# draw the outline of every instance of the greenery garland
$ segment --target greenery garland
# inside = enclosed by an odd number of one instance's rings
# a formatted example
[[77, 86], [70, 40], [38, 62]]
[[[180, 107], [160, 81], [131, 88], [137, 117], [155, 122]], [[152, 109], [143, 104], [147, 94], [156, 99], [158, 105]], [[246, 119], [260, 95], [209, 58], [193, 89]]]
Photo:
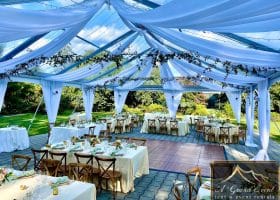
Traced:
[[[244, 73], [246, 76], [251, 73], [259, 77], [261, 72], [265, 72], [272, 71], [274, 72], [279, 71], [280, 68], [253, 67], [250, 71], [248, 67], [249, 66], [240, 64], [235, 64], [229, 61], [224, 61], [224, 62], [217, 58], [213, 58], [209, 56], [203, 56], [196, 52], [191, 52], [168, 53], [164, 54], [157, 51], [146, 54], [146, 58], [150, 57], [152, 60], [153, 67], [158, 67], [159, 64], [165, 63], [169, 60], [175, 59], [184, 60], [188, 62], [204, 68], [203, 73], [209, 72], [219, 64], [222, 65], [225, 70], [225, 80], [230, 73], [238, 74], [240, 72]], [[137, 52], [132, 54], [131, 53], [119, 54], [114, 54], [106, 53], [93, 57], [83, 56], [73, 53], [65, 55], [61, 52], [49, 58], [44, 56], [38, 57], [30, 60], [25, 63], [20, 64], [16, 65], [15, 69], [10, 70], [5, 73], [0, 74], [0, 78], [6, 78], [12, 75], [18, 75], [23, 72], [31, 74], [33, 73], [30, 69], [41, 64], [45, 64], [56, 67], [64, 65], [68, 63], [78, 63], [78, 67], [80, 66], [94, 63], [103, 65], [104, 62], [114, 62], [118, 68], [121, 66], [121, 63], [125, 56], [137, 55]], [[140, 61], [144, 59], [139, 57]], [[214, 62], [209, 64], [208, 61]], [[205, 63], [206, 67], [202, 65]]]

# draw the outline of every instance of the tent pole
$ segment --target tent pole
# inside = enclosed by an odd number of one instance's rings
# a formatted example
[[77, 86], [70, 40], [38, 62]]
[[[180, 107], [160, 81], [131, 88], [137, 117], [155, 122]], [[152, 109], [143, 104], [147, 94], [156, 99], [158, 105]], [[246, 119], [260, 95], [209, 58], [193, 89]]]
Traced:
[[29, 132], [30, 129], [36, 117], [38, 111], [41, 105], [43, 100], [43, 96], [42, 96], [38, 105], [32, 119], [31, 120], [27, 130]]

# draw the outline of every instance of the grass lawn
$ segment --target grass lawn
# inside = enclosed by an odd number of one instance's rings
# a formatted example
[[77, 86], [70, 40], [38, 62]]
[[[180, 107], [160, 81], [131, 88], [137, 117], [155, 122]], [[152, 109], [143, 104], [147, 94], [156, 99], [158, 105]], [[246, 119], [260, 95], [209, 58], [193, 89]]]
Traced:
[[[16, 125], [28, 128], [30, 123], [33, 116], [33, 113], [24, 113], [26, 114], [21, 114], [5, 116], [0, 116], [0, 127], [6, 127], [9, 125]], [[32, 125], [29, 131], [29, 135], [34, 135], [47, 133], [48, 131], [48, 124], [47, 115], [45, 114], [37, 114], [36, 119], [34, 120]], [[280, 143], [280, 133], [277, 127], [277, 125], [280, 129], [280, 121], [276, 121], [278, 122], [271, 122], [271, 138], [276, 141]], [[64, 122], [68, 122], [69, 116], [71, 115], [71, 111], [65, 111], [65, 112], [58, 115], [57, 118], [56, 124], [60, 124]], [[97, 119], [110, 115], [112, 115], [112, 112], [94, 112], [93, 114], [93, 118]], [[243, 117], [242, 116], [241, 122], [241, 126], [246, 124], [245, 118]], [[255, 120], [255, 128], [259, 127], [258, 126], [258, 122], [259, 121]]]
[[[29, 126], [34, 113], [24, 113], [26, 114], [21, 114], [4, 116], [0, 116], [0, 127], [6, 127], [10, 125], [16, 125], [28, 128]], [[40, 114], [38, 113], [29, 131], [29, 135], [33, 135], [44, 134], [48, 132], [48, 122], [47, 115], [45, 114]], [[68, 122], [69, 116], [71, 115], [71, 111], [65, 111], [65, 112], [58, 115], [57, 117], [56, 124], [60, 124], [64, 122]], [[107, 112], [96, 112], [92, 114], [94, 118], [98, 119], [106, 116], [111, 114], [113, 113]]]

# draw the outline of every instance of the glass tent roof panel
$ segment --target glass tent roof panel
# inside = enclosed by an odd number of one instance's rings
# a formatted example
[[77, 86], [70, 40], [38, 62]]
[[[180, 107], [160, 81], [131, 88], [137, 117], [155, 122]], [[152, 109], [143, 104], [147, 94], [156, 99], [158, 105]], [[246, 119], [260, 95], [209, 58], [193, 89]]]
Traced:
[[272, 32], [251, 33], [241, 33], [235, 34], [241, 36], [247, 39], [255, 42], [266, 46], [276, 50], [280, 51], [280, 31], [274, 31]]

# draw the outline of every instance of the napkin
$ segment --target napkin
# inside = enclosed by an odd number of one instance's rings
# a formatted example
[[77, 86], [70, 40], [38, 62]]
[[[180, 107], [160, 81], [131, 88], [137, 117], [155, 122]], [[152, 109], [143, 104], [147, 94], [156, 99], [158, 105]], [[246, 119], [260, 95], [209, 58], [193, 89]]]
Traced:
[[62, 143], [58, 143], [53, 145], [50, 147], [53, 149], [60, 149], [65, 148], [64, 144]]
[[20, 178], [27, 177], [35, 175], [35, 171], [34, 170], [24, 171], [15, 170], [11, 170], [12, 174], [12, 177], [11, 175], [10, 180], [14, 180]]
[[71, 148], [70, 151], [71, 152], [78, 151], [82, 151], [82, 148], [79, 146], [75, 146]]
[[69, 178], [66, 176], [62, 176], [64, 177], [60, 177], [53, 179], [55, 180], [52, 180], [50, 184], [51, 184], [52, 187], [56, 187], [54, 186], [58, 187], [57, 186], [69, 183]]

